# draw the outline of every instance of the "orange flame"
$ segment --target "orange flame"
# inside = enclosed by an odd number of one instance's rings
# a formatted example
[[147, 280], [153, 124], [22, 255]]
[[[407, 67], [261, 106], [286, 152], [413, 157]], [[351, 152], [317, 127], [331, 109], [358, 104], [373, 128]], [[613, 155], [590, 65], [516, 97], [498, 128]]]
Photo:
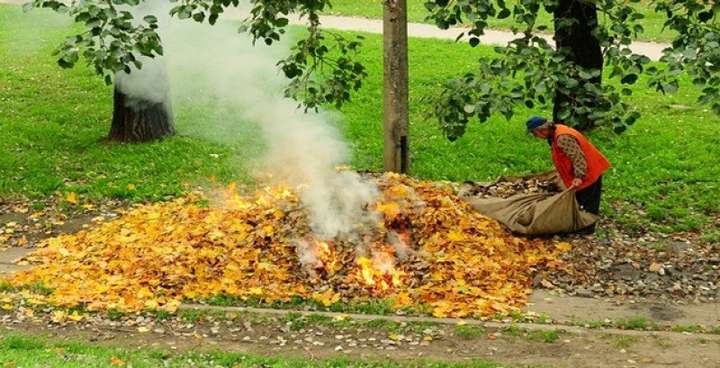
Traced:
[[321, 270], [328, 274], [332, 274], [337, 271], [341, 266], [337, 258], [333, 247], [329, 244], [327, 242], [314, 239], [302, 240], [298, 241], [298, 254], [300, 258], [300, 261], [306, 269], [312, 273]]
[[372, 287], [380, 291], [386, 291], [392, 288], [401, 286], [403, 284], [402, 280], [406, 273], [395, 268], [395, 258], [392, 248], [384, 247], [373, 252], [372, 259], [367, 257], [357, 257], [356, 262], [359, 268], [358, 271], [359, 275], [358, 279], [367, 286]]

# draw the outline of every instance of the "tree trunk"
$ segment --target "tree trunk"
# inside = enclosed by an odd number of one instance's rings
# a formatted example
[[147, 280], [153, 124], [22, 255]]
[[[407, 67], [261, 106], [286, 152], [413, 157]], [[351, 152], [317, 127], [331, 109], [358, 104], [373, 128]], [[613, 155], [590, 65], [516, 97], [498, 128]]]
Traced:
[[169, 102], [155, 102], [131, 97], [121, 91], [116, 85], [114, 89], [114, 105], [113, 118], [108, 138], [110, 141], [129, 142], [145, 142], [173, 135], [175, 133], [174, 124], [171, 107]]
[[383, 29], [384, 45], [384, 165], [385, 171], [408, 173], [409, 167], [408, 126], [409, 122], [408, 83], [408, 46], [407, 23], [407, 0], [384, 0], [384, 25]]
[[[565, 53], [569, 60], [582, 67], [589, 69], [603, 69], [603, 58], [602, 51], [599, 41], [592, 33], [598, 24], [596, 5], [591, 1], [568, 0], [560, 0], [558, 5], [554, 12], [556, 46], [558, 50]], [[556, 90], [553, 114], [555, 121], [560, 121], [559, 116], [562, 102], [573, 101], [572, 94], [568, 95]], [[575, 116], [576, 127], [582, 130], [592, 128], [593, 124], [588, 115]], [[576, 20], [569, 26], [562, 26], [559, 21], [570, 19]], [[601, 75], [590, 81], [600, 86], [602, 79]], [[581, 83], [577, 88], [583, 88]]]

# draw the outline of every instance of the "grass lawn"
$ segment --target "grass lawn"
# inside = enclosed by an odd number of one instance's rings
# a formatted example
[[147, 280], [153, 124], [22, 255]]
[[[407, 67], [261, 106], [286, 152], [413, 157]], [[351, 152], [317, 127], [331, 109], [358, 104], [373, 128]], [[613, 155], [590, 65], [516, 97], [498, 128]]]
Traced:
[[33, 367], [38, 366], [59, 368], [116, 367], [152, 368], [161, 367], [278, 367], [289, 368], [312, 367], [365, 367], [369, 368], [400, 367], [430, 367], [443, 368], [464, 367], [484, 368], [499, 367], [499, 365], [482, 362], [474, 362], [461, 364], [439, 363], [423, 361], [400, 363], [385, 361], [353, 360], [346, 358], [310, 359], [305, 358], [271, 357], [256, 356], [229, 352], [180, 352], [160, 349], [111, 347], [79, 340], [73, 341], [65, 341], [46, 339], [18, 334], [11, 334], [4, 336], [0, 335], [0, 363], [4, 367]]
[[[332, 0], [332, 9], [328, 11], [328, 14], [350, 16], [359, 16], [371, 18], [382, 18], [383, 12], [382, 0]], [[645, 40], [664, 41], [672, 40], [673, 34], [671, 31], [663, 30], [663, 25], [665, 21], [665, 15], [656, 13], [650, 5], [642, 5], [641, 2], [640, 8], [645, 17], [641, 22], [644, 28], [644, 33], [640, 38]], [[423, 4], [428, 0], [408, 0], [408, 19], [412, 22], [428, 22], [426, 19], [429, 13]], [[502, 19], [496, 19], [494, 18], [489, 21], [490, 28], [501, 29], [510, 29], [515, 22], [512, 17]], [[552, 28], [552, 18], [550, 14], [541, 9], [538, 21], [538, 25], [545, 25]], [[507, 1], [508, 6], [511, 10], [515, 1]], [[599, 14], [601, 22], [604, 14]]]
[[[225, 163], [209, 156], [216, 153], [226, 157], [231, 153], [227, 147], [184, 136], [149, 144], [135, 145], [106, 144], [101, 142], [109, 129], [112, 107], [112, 88], [101, 83], [85, 67], [72, 70], [61, 70], [54, 62], [51, 53], [67, 33], [69, 25], [67, 18], [44, 11], [34, 11], [23, 15], [20, 6], [1, 5], [0, 10], [0, 195], [19, 194], [34, 196], [48, 195], [58, 190], [67, 192], [74, 191], [91, 199], [107, 196], [139, 199], [143, 198], [160, 199], [166, 195], [175, 195], [186, 191], [189, 184], [199, 177], [217, 176], [222, 179], [236, 178], [237, 174]], [[133, 184], [137, 189], [129, 191], [128, 184]]]
[[[83, 198], [121, 197], [136, 200], [156, 199], [178, 194], [213, 175], [221, 182], [248, 178], [242, 165], [235, 165], [246, 153], [258, 151], [253, 137], [239, 136], [234, 144], [222, 144], [196, 133], [198, 124], [208, 117], [203, 107], [179, 104], [175, 106], [179, 136], [151, 144], [111, 145], [100, 142], [108, 130], [111, 108], [111, 90], [83, 66], [67, 72], [56, 67], [50, 52], [63, 38], [69, 25], [60, 18], [36, 11], [23, 16], [19, 7], [0, 6], [0, 196], [29, 195], [41, 196], [75, 191]], [[709, 225], [710, 217], [720, 212], [720, 203], [717, 199], [720, 149], [720, 137], [717, 133], [720, 117], [695, 104], [699, 91], [685, 81], [677, 94], [663, 97], [650, 90], [640, 81], [630, 102], [643, 113], [643, 117], [626, 133], [618, 137], [600, 130], [590, 137], [607, 155], [615, 166], [605, 179], [606, 193], [604, 209], [610, 216], [629, 226], [647, 225], [664, 231], [700, 229]], [[410, 39], [411, 78], [411, 146], [413, 175], [426, 179], [485, 180], [505, 174], [523, 174], [551, 169], [548, 146], [524, 133], [523, 123], [527, 115], [549, 112], [520, 110], [511, 122], [497, 116], [485, 124], [472, 122], [465, 137], [454, 143], [447, 142], [434, 122], [424, 117], [426, 107], [419, 101], [444, 80], [472, 69], [477, 59], [492, 52], [489, 48], [475, 48], [440, 40]], [[340, 126], [354, 153], [353, 166], [358, 169], [380, 170], [382, 165], [382, 43], [379, 35], [368, 35], [363, 56], [370, 75], [362, 91], [342, 111], [346, 121]], [[128, 190], [128, 184], [135, 184], [136, 190]]]

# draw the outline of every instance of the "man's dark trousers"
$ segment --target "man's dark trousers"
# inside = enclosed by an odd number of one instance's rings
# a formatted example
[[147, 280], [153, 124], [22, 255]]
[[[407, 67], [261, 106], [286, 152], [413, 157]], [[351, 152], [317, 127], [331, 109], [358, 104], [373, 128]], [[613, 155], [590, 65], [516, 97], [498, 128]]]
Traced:
[[[581, 208], [587, 212], [597, 215], [599, 215], [602, 190], [602, 175], [597, 181], [588, 187], [580, 191], [576, 192], [576, 198]], [[595, 224], [581, 230], [580, 233], [592, 234], [595, 230]]]

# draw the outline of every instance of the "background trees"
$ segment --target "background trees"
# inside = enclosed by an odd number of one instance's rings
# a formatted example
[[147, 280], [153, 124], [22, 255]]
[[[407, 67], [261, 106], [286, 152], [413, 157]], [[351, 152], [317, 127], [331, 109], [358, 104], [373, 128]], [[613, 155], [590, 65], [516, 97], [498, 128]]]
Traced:
[[[720, 82], [720, 66], [719, 53], [720, 27], [716, 21], [717, 4], [710, 1], [659, 0], [650, 2], [650, 6], [666, 15], [665, 27], [678, 33], [658, 64], [648, 66], [650, 59], [631, 50], [629, 45], [643, 33], [643, 27], [637, 22], [645, 16], [637, 10], [638, 0], [520, 0], [509, 6], [502, 0], [434, 0], [426, 3], [430, 16], [441, 29], [462, 23], [471, 24], [471, 29], [467, 33], [469, 45], [477, 47], [490, 19], [513, 17], [517, 38], [503, 48], [496, 48], [496, 57], [480, 60], [478, 70], [447, 82], [433, 99], [434, 113], [450, 140], [464, 135], [466, 125], [473, 117], [484, 123], [490, 115], [498, 113], [510, 118], [517, 106], [553, 108], [555, 119], [583, 129], [599, 126], [610, 126], [619, 134], [640, 117], [623, 99], [633, 93], [627, 86], [635, 83], [643, 72], [649, 76], [649, 85], [661, 93], [672, 92], [678, 88], [678, 76], [685, 71], [694, 79], [695, 84], [705, 87], [699, 102], [708, 103], [720, 114], [720, 104], [717, 99]], [[541, 8], [554, 15], [554, 36], [557, 48], [552, 46], [538, 33], [548, 31], [547, 27], [535, 25]], [[605, 72], [609, 80], [619, 80], [619, 86], [601, 82]]]
[[[673, 92], [678, 88], [678, 76], [687, 72], [704, 91], [699, 100], [720, 113], [720, 29], [716, 16], [717, 4], [707, 0], [653, 0], [649, 5], [666, 16], [665, 26], [677, 34], [659, 64], [650, 64], [650, 59], [631, 50], [630, 45], [643, 32], [636, 0], [519, 0], [509, 5], [503, 0], [431, 0], [426, 3], [430, 18], [442, 29], [463, 23], [471, 26], [464, 35], [472, 47], [478, 45], [490, 19], [512, 17], [516, 38], [505, 46], [496, 48], [495, 56], [480, 60], [476, 70], [446, 82], [430, 100], [432, 112], [449, 138], [455, 139], [463, 135], [468, 122], [475, 118], [484, 123], [493, 113], [511, 118], [518, 106], [552, 108], [554, 118], [583, 129], [606, 125], [621, 133], [639, 118], [639, 113], [624, 101], [633, 92], [628, 86], [637, 82], [641, 74], [647, 75], [651, 87], [662, 93]], [[251, 0], [249, 16], [241, 30], [249, 32], [254, 40], [270, 44], [282, 39], [293, 13], [307, 20], [307, 31], [295, 42], [289, 55], [277, 63], [289, 80], [286, 94], [310, 109], [330, 104], [340, 107], [351, 98], [351, 92], [360, 88], [367, 71], [356, 57], [363, 38], [347, 39], [339, 34], [320, 28], [320, 14], [331, 6], [331, 0]], [[113, 74], [141, 66], [137, 54], [150, 57], [162, 54], [161, 40], [157, 35], [157, 17], [149, 15], [136, 22], [126, 8], [139, 5], [139, 0], [87, 1], [67, 6], [55, 0], [34, 0], [33, 5], [68, 12], [77, 21], [85, 25], [84, 31], [69, 39], [58, 49], [59, 65], [70, 68], [82, 55], [110, 84]], [[406, 9], [405, 1], [385, 0], [387, 47], [394, 50], [386, 55], [387, 82], [385, 166], [387, 170], [407, 171], [406, 109], [407, 99], [406, 66], [402, 67], [407, 45], [404, 29]], [[170, 13], [178, 18], [214, 24], [227, 8], [239, 7], [239, 0], [183, 0], [176, 3]], [[554, 46], [540, 34], [551, 30], [536, 23], [541, 8], [554, 15]]]

